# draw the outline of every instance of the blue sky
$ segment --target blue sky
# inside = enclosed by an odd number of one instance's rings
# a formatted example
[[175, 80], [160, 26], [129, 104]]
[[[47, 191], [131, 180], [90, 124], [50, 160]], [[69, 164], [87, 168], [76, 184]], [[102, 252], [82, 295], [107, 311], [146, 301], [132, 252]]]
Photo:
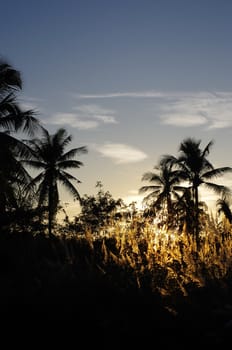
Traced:
[[[96, 193], [96, 181], [102, 181], [105, 190], [109, 190], [115, 198], [123, 198], [128, 202], [137, 199], [137, 191], [144, 184], [141, 179], [144, 172], [153, 170], [161, 155], [166, 153], [177, 155], [178, 147], [183, 139], [190, 136], [202, 140], [202, 148], [211, 140], [215, 140], [209, 158], [215, 166], [232, 166], [231, 145], [232, 121], [232, 23], [231, 19], [232, 5], [231, 0], [107, 0], [19, 1], [14, 0], [1, 4], [1, 46], [0, 55], [21, 72], [23, 80], [23, 90], [19, 97], [21, 102], [25, 107], [34, 108], [39, 111], [39, 118], [51, 133], [64, 126], [73, 137], [71, 147], [88, 146], [89, 153], [79, 157], [85, 166], [72, 173], [82, 181], [78, 188], [81, 195]], [[67, 194], [62, 192], [62, 201], [70, 202], [69, 207], [74, 213], [73, 204]], [[222, 182], [232, 187], [231, 177], [224, 177]], [[204, 192], [205, 200], [214, 200], [212, 194]]]

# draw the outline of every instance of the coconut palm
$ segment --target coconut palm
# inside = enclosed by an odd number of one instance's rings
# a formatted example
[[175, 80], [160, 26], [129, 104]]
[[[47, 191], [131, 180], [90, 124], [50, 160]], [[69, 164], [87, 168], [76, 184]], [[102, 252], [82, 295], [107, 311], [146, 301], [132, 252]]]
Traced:
[[8, 211], [12, 208], [16, 209], [18, 206], [17, 195], [17, 191], [30, 181], [30, 176], [24, 168], [18, 159], [18, 149], [15, 145], [15, 139], [6, 133], [2, 133], [0, 140], [0, 161], [1, 159], [0, 168], [0, 214], [4, 214], [8, 209]]
[[52, 136], [44, 127], [42, 131], [42, 137], [31, 140], [25, 141], [30, 148], [31, 152], [31, 158], [22, 160], [23, 164], [31, 167], [37, 170], [43, 170], [30, 182], [29, 189], [33, 188], [38, 185], [37, 190], [39, 200], [38, 203], [38, 208], [47, 205], [48, 211], [48, 221], [49, 235], [52, 235], [52, 227], [58, 207], [59, 200], [58, 183], [61, 183], [71, 194], [75, 200], [82, 201], [78, 191], [71, 181], [78, 183], [82, 182], [66, 171], [66, 169], [73, 168], [79, 168], [84, 164], [78, 160], [74, 160], [74, 156], [88, 152], [86, 146], [72, 149], [66, 152], [65, 151], [66, 146], [72, 141], [72, 136], [67, 134], [66, 130], [62, 128], [58, 129]]
[[16, 70], [8, 63], [0, 59], [0, 181], [1, 185], [0, 194], [0, 214], [1, 216], [5, 215], [7, 209], [17, 207], [16, 189], [22, 184], [26, 184], [30, 177], [29, 176], [18, 160], [20, 156], [25, 156], [28, 152], [27, 147], [19, 140], [10, 133], [20, 131], [32, 134], [35, 129], [39, 126], [38, 120], [34, 117], [35, 111], [31, 110], [23, 111], [17, 102], [16, 97], [17, 92], [22, 89], [22, 81], [20, 73]]
[[142, 186], [139, 190], [139, 193], [151, 192], [146, 196], [144, 198], [144, 202], [159, 210], [163, 208], [166, 208], [168, 219], [170, 221], [173, 211], [172, 202], [172, 198], [177, 196], [178, 191], [183, 190], [183, 186], [179, 186], [180, 180], [179, 170], [174, 169], [174, 164], [169, 157], [163, 156], [160, 160], [158, 165], [153, 168], [158, 172], [146, 172], [142, 177], [142, 181], [148, 181], [153, 184], [151, 185]]
[[181, 143], [179, 149], [180, 154], [177, 160], [177, 164], [181, 170], [181, 176], [183, 180], [188, 181], [191, 189], [194, 203], [195, 221], [195, 229], [196, 237], [198, 244], [199, 224], [199, 187], [203, 185], [207, 188], [213, 191], [218, 194], [225, 194], [229, 195], [230, 191], [228, 187], [214, 183], [209, 180], [219, 177], [227, 173], [232, 172], [232, 167], [226, 167], [214, 168], [210, 161], [207, 158], [210, 152], [210, 150], [213, 144], [213, 140], [209, 142], [204, 149], [201, 149], [200, 146], [201, 141], [193, 138], [185, 138]]
[[38, 121], [35, 117], [35, 110], [23, 110], [19, 105], [16, 98], [16, 93], [22, 89], [22, 80], [21, 75], [19, 71], [14, 69], [10, 64], [0, 59], [0, 129], [15, 132], [20, 131], [26, 132], [32, 134], [34, 130], [38, 127]]

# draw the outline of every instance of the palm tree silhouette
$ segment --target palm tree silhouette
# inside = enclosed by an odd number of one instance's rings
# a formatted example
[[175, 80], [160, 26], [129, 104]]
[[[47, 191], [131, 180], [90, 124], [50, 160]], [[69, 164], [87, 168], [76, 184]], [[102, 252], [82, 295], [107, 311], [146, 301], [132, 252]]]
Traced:
[[199, 187], [202, 185], [218, 194], [229, 194], [230, 192], [229, 188], [225, 186], [216, 184], [208, 180], [216, 178], [232, 171], [232, 167], [226, 167], [214, 168], [210, 161], [207, 158], [210, 152], [210, 150], [213, 144], [213, 140], [209, 142], [203, 150], [200, 147], [201, 140], [196, 140], [193, 138], [185, 138], [181, 143], [179, 149], [180, 154], [177, 160], [177, 164], [181, 171], [180, 173], [183, 180], [187, 181], [190, 185], [191, 190], [194, 203], [195, 221], [195, 232], [198, 245], [199, 245], [199, 236], [198, 238], [199, 230]]
[[40, 208], [46, 204], [48, 208], [48, 223], [49, 235], [52, 236], [52, 228], [59, 202], [58, 183], [61, 183], [71, 194], [75, 200], [82, 201], [79, 193], [71, 181], [78, 183], [82, 182], [65, 170], [69, 168], [78, 168], [84, 164], [80, 161], [72, 159], [79, 154], [87, 153], [87, 149], [85, 146], [72, 149], [64, 153], [66, 147], [72, 140], [72, 136], [67, 134], [66, 130], [62, 128], [58, 129], [55, 134], [51, 135], [44, 127], [42, 130], [42, 138], [37, 138], [25, 141], [31, 151], [31, 158], [22, 160], [23, 164], [24, 164], [38, 170], [42, 170], [30, 183], [27, 189], [31, 189], [38, 185], [37, 189], [39, 201], [38, 202], [38, 207]]
[[28, 110], [24, 111], [17, 102], [16, 95], [17, 92], [22, 89], [22, 82], [21, 75], [19, 71], [14, 69], [10, 64], [0, 59], [0, 129], [16, 132], [21, 130], [30, 134], [33, 134], [34, 131], [39, 125], [38, 121], [35, 117], [35, 110]]
[[20, 156], [25, 156], [28, 152], [27, 147], [20, 141], [10, 133], [19, 131], [26, 132], [31, 135], [39, 125], [38, 121], [34, 116], [36, 111], [32, 110], [23, 111], [17, 102], [16, 97], [17, 92], [22, 89], [22, 81], [20, 72], [16, 70], [8, 63], [6, 61], [0, 60], [0, 181], [1, 185], [0, 192], [0, 216], [5, 215], [7, 209], [17, 207], [17, 201], [15, 189], [19, 186], [27, 183], [30, 177], [22, 166], [18, 160]]
[[172, 197], [178, 197], [177, 191], [183, 190], [183, 186], [178, 186], [180, 182], [179, 170], [174, 169], [174, 163], [172, 162], [170, 157], [162, 156], [160, 160], [158, 165], [153, 168], [158, 171], [158, 173], [150, 172], [146, 172], [142, 177], [142, 181], [148, 181], [153, 184], [151, 185], [142, 186], [139, 190], [139, 193], [151, 192], [146, 196], [144, 198], [144, 202], [149, 204], [153, 207], [158, 209], [162, 208], [166, 208], [167, 215], [168, 219], [167, 221], [169, 222], [171, 218], [173, 212], [172, 201]]
[[19, 152], [19, 148], [17, 142], [14, 138], [10, 136], [6, 133], [1, 133], [0, 138], [0, 195], [0, 214], [5, 215], [7, 210], [16, 209], [18, 208], [18, 202], [17, 193], [20, 187], [22, 190], [24, 186], [30, 182], [31, 178], [18, 159]]

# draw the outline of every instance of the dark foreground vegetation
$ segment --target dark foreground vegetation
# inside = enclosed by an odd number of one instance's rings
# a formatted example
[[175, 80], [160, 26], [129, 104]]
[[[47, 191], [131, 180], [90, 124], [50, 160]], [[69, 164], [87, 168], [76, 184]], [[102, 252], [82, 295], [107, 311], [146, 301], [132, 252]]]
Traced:
[[112, 341], [111, 347], [125, 341], [141, 341], [145, 343], [151, 341], [162, 344], [184, 344], [187, 338], [193, 344], [223, 344], [231, 338], [232, 306], [232, 278], [231, 247], [231, 237], [227, 236], [224, 242], [218, 241], [216, 246], [214, 232], [202, 242], [202, 250], [197, 254], [189, 240], [183, 235], [172, 241], [165, 239], [165, 233], [160, 231], [156, 242], [151, 237], [154, 233], [145, 230], [139, 238], [134, 229], [127, 230], [127, 240], [117, 227], [110, 237], [95, 237], [88, 233], [80, 237], [63, 235], [50, 237], [43, 234], [34, 235], [30, 232], [16, 232], [0, 234], [0, 243], [1, 289], [0, 294], [1, 320], [9, 331], [12, 327], [37, 330], [41, 328], [45, 331], [66, 332], [69, 328], [71, 336], [89, 341], [93, 335], [96, 341]]

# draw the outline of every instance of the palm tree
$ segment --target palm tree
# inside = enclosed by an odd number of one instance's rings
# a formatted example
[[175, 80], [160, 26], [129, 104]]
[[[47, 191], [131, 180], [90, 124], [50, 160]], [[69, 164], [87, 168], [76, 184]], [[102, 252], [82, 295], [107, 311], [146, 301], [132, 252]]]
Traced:
[[0, 59], [0, 129], [16, 132], [21, 130], [21, 131], [33, 134], [33, 131], [39, 126], [38, 120], [34, 116], [36, 111], [32, 110], [28, 110], [24, 111], [17, 102], [16, 95], [17, 92], [22, 89], [22, 82], [21, 75], [19, 71], [14, 69], [10, 64]]
[[162, 208], [166, 208], [169, 223], [173, 212], [172, 201], [172, 197], [178, 197], [177, 191], [183, 190], [183, 187], [179, 186], [180, 181], [179, 170], [173, 168], [174, 164], [169, 157], [163, 156], [160, 160], [158, 165], [154, 167], [159, 173], [150, 172], [146, 172], [142, 177], [142, 181], [148, 181], [153, 184], [151, 185], [142, 186], [139, 190], [139, 193], [151, 192], [144, 198], [144, 202], [150, 204], [154, 208], [159, 210]]
[[[195, 228], [195, 221], [194, 217], [195, 217], [194, 203], [193, 198], [191, 192], [191, 188], [185, 188], [177, 199], [174, 203], [174, 212], [179, 232], [183, 232], [192, 233], [194, 234]], [[205, 215], [208, 209], [206, 203], [200, 200], [199, 205], [199, 216], [200, 214], [202, 219]]]
[[51, 135], [44, 127], [42, 130], [42, 138], [38, 138], [31, 140], [25, 141], [30, 148], [31, 152], [31, 158], [22, 160], [23, 164], [24, 164], [38, 170], [42, 170], [30, 183], [28, 188], [31, 189], [38, 185], [37, 190], [39, 199], [38, 204], [40, 208], [46, 204], [48, 208], [48, 224], [49, 234], [51, 237], [53, 222], [57, 211], [59, 200], [58, 183], [61, 183], [71, 194], [75, 200], [82, 201], [79, 193], [71, 181], [78, 183], [82, 182], [65, 170], [69, 168], [78, 168], [84, 164], [82, 162], [73, 159], [76, 155], [86, 153], [87, 149], [85, 146], [72, 149], [64, 153], [66, 147], [72, 140], [72, 136], [67, 134], [66, 130], [62, 128], [58, 129], [55, 134]]
[[231, 204], [229, 200], [225, 198], [219, 198], [216, 203], [217, 208], [217, 212], [220, 216], [220, 214], [224, 214], [224, 216], [228, 221], [231, 225], [232, 223], [232, 217]]
[[18, 206], [17, 194], [18, 190], [23, 188], [23, 186], [29, 182], [31, 178], [18, 159], [18, 149], [15, 145], [15, 141], [14, 138], [10, 137], [6, 133], [2, 133], [0, 140], [0, 185], [0, 214], [4, 215], [8, 211], [12, 209], [16, 209]]
[[229, 188], [225, 186], [216, 184], [210, 181], [211, 179], [216, 178], [232, 171], [232, 167], [226, 167], [214, 168], [210, 161], [207, 158], [210, 152], [210, 150], [213, 144], [213, 140], [209, 142], [204, 149], [201, 149], [200, 146], [201, 141], [193, 138], [185, 138], [181, 143], [179, 149], [180, 155], [177, 160], [177, 164], [181, 170], [181, 175], [182, 179], [187, 181], [190, 185], [191, 190], [194, 203], [195, 221], [195, 231], [197, 243], [199, 244], [199, 187], [202, 185], [218, 194], [226, 194], [230, 193]]
[[17, 102], [16, 97], [17, 92], [22, 89], [22, 81], [20, 73], [16, 70], [8, 63], [0, 59], [0, 181], [1, 185], [0, 194], [0, 215], [4, 216], [8, 207], [17, 208], [17, 201], [15, 189], [20, 185], [27, 183], [30, 177], [29, 176], [18, 160], [20, 156], [24, 156], [29, 152], [23, 142], [12, 136], [11, 132], [23, 131], [33, 135], [33, 131], [39, 126], [38, 120], [34, 117], [35, 111], [31, 110], [23, 111]]

